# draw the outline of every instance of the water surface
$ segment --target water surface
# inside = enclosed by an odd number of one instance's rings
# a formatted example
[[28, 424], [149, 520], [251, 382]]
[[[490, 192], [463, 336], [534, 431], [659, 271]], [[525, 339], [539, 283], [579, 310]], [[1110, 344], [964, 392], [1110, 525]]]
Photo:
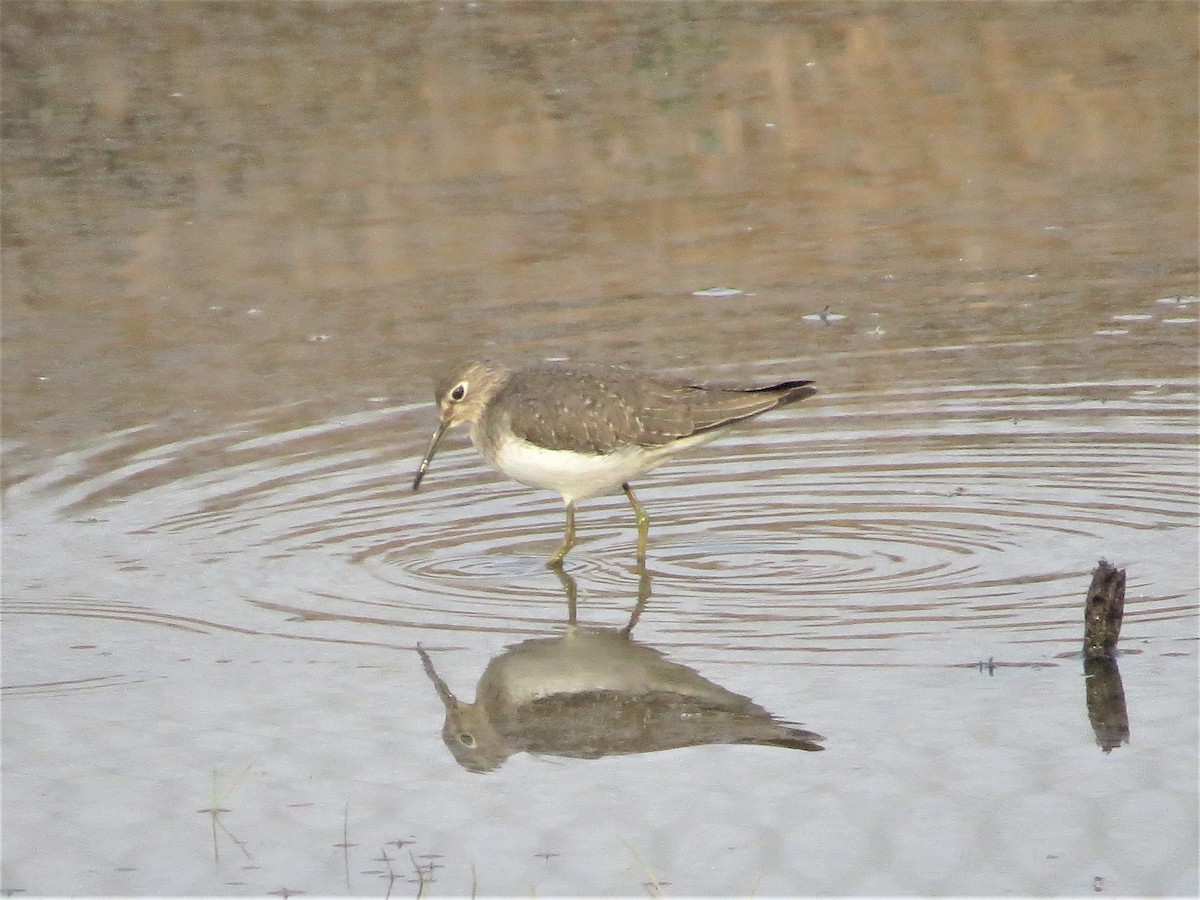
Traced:
[[[3, 889], [30, 894], [389, 895], [1196, 894], [1197, 884], [1197, 514], [1196, 14], [1188, 5], [619, 5], [583, 6], [15, 5], [4, 13]], [[460, 434], [444, 446], [418, 495], [408, 487], [433, 425], [432, 374], [462, 353], [621, 362], [725, 383], [814, 378], [822, 392], [663, 467], [636, 486], [652, 518], [648, 570], [635, 566], [633, 517], [621, 495], [581, 503], [566, 583], [543, 566], [564, 526], [559, 499], [492, 474]], [[1085, 591], [1101, 557], [1128, 572], [1118, 668], [1086, 678], [1079, 651]]]

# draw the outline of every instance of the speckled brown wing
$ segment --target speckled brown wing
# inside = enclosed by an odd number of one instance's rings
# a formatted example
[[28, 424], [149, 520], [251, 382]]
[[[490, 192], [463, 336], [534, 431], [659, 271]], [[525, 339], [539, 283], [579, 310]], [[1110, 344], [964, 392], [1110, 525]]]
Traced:
[[797, 401], [816, 392], [808, 382], [789, 382], [751, 390], [711, 389], [620, 368], [540, 366], [515, 371], [494, 401], [504, 395], [513, 434], [542, 447], [603, 454], [628, 446], [659, 446], [740, 420], [751, 418], [778, 406]]

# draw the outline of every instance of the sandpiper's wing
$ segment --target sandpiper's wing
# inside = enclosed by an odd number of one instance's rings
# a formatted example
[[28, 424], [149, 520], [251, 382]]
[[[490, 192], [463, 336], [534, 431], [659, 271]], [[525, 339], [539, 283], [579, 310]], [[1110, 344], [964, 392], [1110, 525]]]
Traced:
[[495, 398], [504, 395], [511, 429], [517, 436], [542, 447], [605, 454], [629, 446], [655, 447], [754, 417], [782, 405], [802, 400], [816, 392], [809, 381], [792, 381], [749, 390], [709, 388], [620, 368], [546, 365], [515, 371]]

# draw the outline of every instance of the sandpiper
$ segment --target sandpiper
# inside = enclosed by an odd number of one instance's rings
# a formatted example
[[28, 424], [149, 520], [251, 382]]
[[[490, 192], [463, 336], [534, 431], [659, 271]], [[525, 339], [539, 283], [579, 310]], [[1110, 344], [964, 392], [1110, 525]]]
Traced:
[[524, 484], [558, 491], [567, 507], [565, 539], [547, 564], [557, 568], [575, 543], [574, 507], [577, 501], [622, 489], [632, 506], [638, 525], [637, 559], [645, 558], [649, 519], [628, 482], [691, 448], [715, 439], [732, 426], [817, 393], [810, 380], [788, 381], [757, 388], [710, 387], [624, 368], [570, 363], [546, 363], [516, 368], [485, 360], [474, 360], [459, 365], [437, 380], [434, 391], [441, 418], [413, 480], [416, 492], [447, 429], [468, 423], [474, 446], [493, 468]]

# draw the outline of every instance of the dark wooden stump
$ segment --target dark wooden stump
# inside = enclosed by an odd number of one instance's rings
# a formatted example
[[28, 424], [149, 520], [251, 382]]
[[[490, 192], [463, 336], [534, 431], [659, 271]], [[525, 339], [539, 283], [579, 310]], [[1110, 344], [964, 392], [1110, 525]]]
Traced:
[[1123, 618], [1126, 578], [1125, 572], [1101, 559], [1094, 571], [1085, 606], [1083, 657], [1088, 715], [1098, 744], [1107, 753], [1129, 740], [1129, 724], [1123, 687], [1115, 655], [1116, 647]]
[[1123, 618], [1126, 578], [1125, 571], [1116, 568], [1102, 558], [1093, 572], [1093, 577], [1087, 596], [1085, 610], [1083, 655], [1087, 659], [1113, 659]]

